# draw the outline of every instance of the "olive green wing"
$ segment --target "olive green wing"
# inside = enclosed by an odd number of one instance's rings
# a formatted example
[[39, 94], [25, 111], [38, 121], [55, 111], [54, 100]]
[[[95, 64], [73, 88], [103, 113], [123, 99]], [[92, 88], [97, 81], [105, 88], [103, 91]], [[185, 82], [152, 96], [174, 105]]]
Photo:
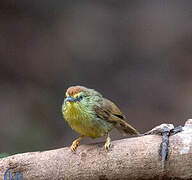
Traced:
[[103, 98], [103, 101], [98, 105], [94, 105], [94, 109], [96, 113], [96, 115], [102, 119], [107, 121], [113, 123], [116, 128], [122, 133], [125, 134], [138, 135], [139, 133], [139, 132], [125, 121], [125, 116], [113, 102], [107, 99]]

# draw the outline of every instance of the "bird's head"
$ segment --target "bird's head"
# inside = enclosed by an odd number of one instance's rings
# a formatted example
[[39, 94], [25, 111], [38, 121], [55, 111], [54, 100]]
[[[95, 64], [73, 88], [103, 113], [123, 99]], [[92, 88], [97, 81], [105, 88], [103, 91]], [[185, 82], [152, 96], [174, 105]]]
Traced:
[[91, 106], [95, 103], [100, 99], [101, 99], [102, 95], [96, 91], [92, 89], [87, 88], [82, 86], [72, 86], [68, 88], [66, 92], [66, 98], [64, 99], [63, 108], [66, 109], [69, 107], [82, 108], [82, 107], [87, 108]]
[[66, 95], [65, 102], [74, 103], [79, 102], [83, 99], [83, 95], [84, 97], [86, 93], [86, 88], [82, 86], [71, 86], [73, 87], [69, 87], [66, 92]]

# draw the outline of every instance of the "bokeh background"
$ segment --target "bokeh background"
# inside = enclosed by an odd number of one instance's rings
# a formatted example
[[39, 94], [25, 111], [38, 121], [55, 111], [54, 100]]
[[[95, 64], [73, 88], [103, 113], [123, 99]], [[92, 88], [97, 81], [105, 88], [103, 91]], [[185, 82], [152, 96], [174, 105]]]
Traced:
[[[192, 1], [168, 1], [164, 0], [158, 1], [116, 1], [112, 0], [82, 1], [59, 0], [33, 1], [22, 0], [18, 1], [10, 0], [0, 0], [0, 143], [0, 153], [13, 153], [44, 150], [68, 146], [78, 136], [62, 118], [61, 107], [66, 89], [72, 85], [83, 85], [97, 90], [117, 104], [127, 117], [129, 123], [142, 133], [162, 123], [172, 123], [176, 125], [183, 125], [186, 119], [192, 118]], [[118, 133], [113, 131], [113, 139], [121, 138]], [[96, 142], [87, 138], [82, 143]], [[102, 138], [96, 141], [103, 141]]]

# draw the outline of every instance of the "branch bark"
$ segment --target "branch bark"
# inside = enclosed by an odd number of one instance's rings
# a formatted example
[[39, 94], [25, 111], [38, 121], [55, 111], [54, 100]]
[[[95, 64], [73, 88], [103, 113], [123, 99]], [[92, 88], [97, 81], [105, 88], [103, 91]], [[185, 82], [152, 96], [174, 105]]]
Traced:
[[23, 179], [28, 180], [56, 180], [67, 179], [74, 180], [72, 179], [93, 180], [104, 180], [127, 179], [133, 180], [138, 179], [192, 179], [192, 120], [188, 120], [184, 127], [184, 131], [170, 137], [170, 142], [169, 153], [164, 170], [161, 166], [161, 158], [158, 153], [158, 152], [162, 137], [157, 135], [150, 135], [141, 137], [131, 138], [115, 141], [113, 141], [113, 148], [108, 152], [106, 152], [103, 147], [103, 143], [99, 143], [90, 145], [82, 145], [77, 149], [76, 153], [72, 153], [68, 147], [59, 149], [40, 152], [32, 152], [14, 155], [6, 158], [0, 159], [0, 179], [4, 180], [4, 173], [8, 168], [12, 169], [12, 172], [18, 172], [23, 173]]

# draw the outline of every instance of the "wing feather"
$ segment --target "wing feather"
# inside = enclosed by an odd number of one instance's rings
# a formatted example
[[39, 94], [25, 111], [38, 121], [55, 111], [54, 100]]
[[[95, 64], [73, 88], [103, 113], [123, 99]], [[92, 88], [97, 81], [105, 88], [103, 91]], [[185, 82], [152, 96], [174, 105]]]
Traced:
[[105, 98], [103, 98], [103, 100], [99, 105], [95, 105], [94, 108], [95, 111], [97, 116], [104, 120], [105, 120], [114, 124], [114, 125], [120, 132], [126, 134], [124, 133], [131, 134], [139, 134], [139, 132], [125, 121], [125, 116], [115, 104], [111, 101]]

